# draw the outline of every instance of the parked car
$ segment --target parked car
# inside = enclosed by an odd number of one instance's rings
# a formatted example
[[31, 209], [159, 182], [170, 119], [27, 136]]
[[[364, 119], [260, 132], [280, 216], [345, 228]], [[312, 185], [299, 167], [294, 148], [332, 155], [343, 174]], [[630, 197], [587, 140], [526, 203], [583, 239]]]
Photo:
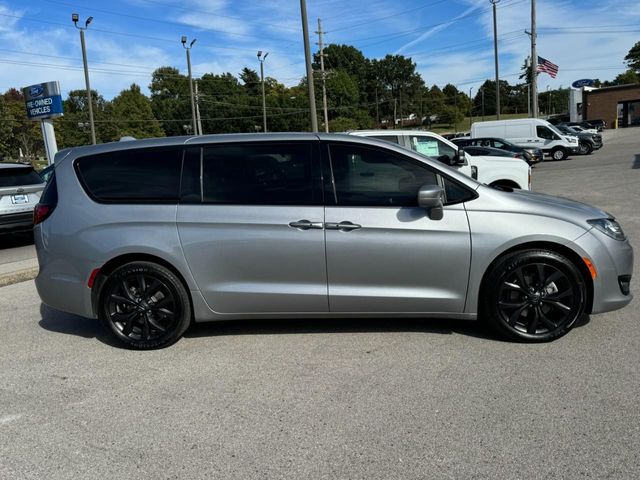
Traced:
[[593, 133], [597, 133], [598, 131], [597, 127], [587, 121], [583, 121], [579, 122], [565, 122], [564, 124], [568, 126], [577, 126], [587, 130], [597, 130]]
[[601, 132], [608, 127], [605, 121], [600, 119], [596, 119], [592, 120], [589, 120], [588, 123], [592, 126], [596, 128], [600, 132]]
[[42, 179], [29, 164], [15, 163], [0, 163], [0, 234], [12, 233], [31, 230], [33, 226], [33, 210], [39, 200], [45, 184]]
[[176, 341], [192, 322], [251, 318], [396, 317], [483, 319], [508, 338], [526, 341], [550, 341], [567, 333], [583, 315], [620, 309], [631, 301], [630, 284], [634, 253], [619, 224], [605, 211], [566, 199], [519, 190], [488, 187], [436, 161], [398, 145], [352, 135], [320, 134], [242, 134], [154, 139], [80, 147], [57, 153], [56, 168], [35, 211], [35, 238], [40, 268], [35, 284], [43, 302], [56, 309], [100, 320], [113, 337], [127, 347], [145, 349], [164, 347]]
[[581, 133], [588, 133], [594, 135], [598, 134], [598, 130], [595, 128], [585, 128], [581, 126], [577, 125], [567, 125], [566, 123], [566, 127], [570, 130], [576, 134]]
[[492, 147], [498, 149], [521, 154], [523, 159], [531, 165], [543, 161], [543, 152], [538, 148], [527, 148], [516, 145], [506, 140], [499, 138], [475, 138], [463, 137], [452, 140], [452, 142], [468, 151], [468, 146]]
[[555, 160], [564, 160], [572, 153], [578, 153], [579, 149], [578, 139], [573, 136], [565, 136], [554, 126], [545, 120], [534, 118], [526, 118], [524, 119], [500, 120], [494, 121], [476, 122], [472, 124], [471, 138], [477, 138], [494, 137], [503, 138], [517, 145], [528, 148], [540, 148], [544, 153], [549, 155]]
[[564, 125], [557, 125], [556, 128], [564, 134], [576, 136], [578, 138], [579, 146], [579, 153], [583, 155], [591, 154], [593, 150], [597, 150], [603, 146], [601, 134], [595, 134], [573, 130], [577, 127], [571, 127]]
[[464, 152], [472, 156], [492, 156], [505, 157], [512, 158], [520, 160], [524, 160], [522, 154], [507, 151], [491, 147], [469, 146], [464, 148]]
[[464, 173], [481, 182], [494, 186], [498, 185], [511, 188], [531, 189], [531, 168], [524, 162], [515, 162], [503, 156], [474, 156], [464, 153], [460, 154], [459, 149], [455, 144], [439, 135], [432, 132], [417, 130], [367, 130], [349, 132], [353, 135], [376, 138], [398, 144], [421, 154], [429, 156]]

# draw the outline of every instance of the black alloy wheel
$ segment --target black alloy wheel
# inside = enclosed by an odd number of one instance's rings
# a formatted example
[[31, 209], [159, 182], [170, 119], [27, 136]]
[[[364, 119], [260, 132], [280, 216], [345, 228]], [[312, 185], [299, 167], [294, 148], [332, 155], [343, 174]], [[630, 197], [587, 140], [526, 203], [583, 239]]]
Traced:
[[107, 328], [121, 343], [130, 348], [141, 349], [151, 349], [165, 347], [177, 341], [189, 325], [191, 317], [191, 311], [189, 297], [181, 281], [169, 270], [159, 265], [145, 262], [138, 262], [125, 265], [115, 270], [106, 280], [100, 294], [100, 318]]
[[591, 154], [593, 150], [593, 146], [588, 142], [582, 140], [579, 144], [579, 153], [582, 155], [586, 155]]
[[582, 276], [575, 266], [566, 258], [554, 252], [541, 250], [514, 253], [497, 263], [489, 278], [485, 290], [491, 292], [485, 299], [485, 312], [491, 325], [500, 333], [514, 339], [529, 341], [546, 341], [555, 339], [567, 333], [584, 313], [586, 300], [586, 287]]

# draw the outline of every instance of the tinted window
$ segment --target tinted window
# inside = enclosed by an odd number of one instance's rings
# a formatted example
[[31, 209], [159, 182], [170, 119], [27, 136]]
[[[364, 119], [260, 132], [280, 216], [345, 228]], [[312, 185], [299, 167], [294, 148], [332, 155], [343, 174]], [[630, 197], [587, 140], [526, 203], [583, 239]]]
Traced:
[[411, 135], [410, 140], [411, 148], [419, 153], [430, 157], [437, 158], [441, 156], [447, 156], [452, 159], [455, 156], [456, 150], [438, 138], [427, 136], [419, 136]]
[[417, 206], [417, 193], [420, 187], [426, 184], [437, 184], [436, 174], [426, 167], [410, 159], [386, 150], [352, 145], [339, 145], [335, 144], [330, 146], [330, 155], [338, 205], [351, 206], [390, 206], [394, 207], [411, 206]]
[[311, 143], [268, 143], [266, 144], [230, 144], [205, 147], [203, 153], [203, 175], [202, 183], [203, 202], [208, 203], [258, 205], [303, 205], [318, 204], [322, 201], [314, 190], [314, 174]]
[[470, 199], [474, 198], [474, 194], [462, 186], [457, 183], [453, 181], [443, 177], [443, 181], [446, 197], [446, 204], [452, 204], [470, 200]]
[[540, 138], [552, 140], [557, 139], [557, 136], [549, 129], [545, 126], [537, 126], [536, 128], [537, 136]]
[[89, 193], [98, 201], [113, 202], [175, 202], [178, 198], [182, 152], [182, 147], [170, 147], [165, 148], [154, 148], [123, 150], [84, 157], [77, 160], [76, 167], [82, 182]]
[[0, 168], [0, 187], [22, 186], [39, 184], [44, 183], [43, 179], [31, 168], [20, 167], [18, 168]]
[[376, 135], [374, 136], [369, 137], [397, 144], [399, 144], [399, 137], [396, 135]]

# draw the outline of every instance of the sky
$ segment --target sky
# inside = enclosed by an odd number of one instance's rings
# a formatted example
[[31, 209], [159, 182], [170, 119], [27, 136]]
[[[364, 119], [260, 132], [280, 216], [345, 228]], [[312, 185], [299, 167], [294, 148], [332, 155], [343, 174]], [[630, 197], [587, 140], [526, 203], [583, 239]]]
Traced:
[[[63, 92], [84, 87], [79, 34], [71, 20], [71, 12], [79, 13], [82, 25], [87, 17], [93, 16], [86, 38], [92, 88], [108, 99], [137, 82], [147, 94], [152, 71], [159, 66], [171, 65], [186, 74], [185, 52], [180, 42], [181, 35], [197, 40], [191, 52], [194, 75], [230, 72], [236, 75], [246, 66], [258, 70], [257, 50], [270, 52], [265, 64], [265, 74], [289, 86], [297, 84], [305, 71], [299, 0], [107, 0], [0, 0], [0, 91], [53, 80], [60, 81]], [[381, 58], [388, 54], [402, 54], [412, 58], [427, 85], [452, 83], [463, 91], [476, 90], [486, 78], [494, 78], [493, 21], [490, 0], [306, 0], [312, 49], [317, 49], [317, 19], [321, 17], [325, 43], [352, 44], [370, 58]], [[567, 87], [575, 80], [583, 78], [611, 79], [625, 70], [624, 56], [640, 38], [640, 0], [537, 0], [538, 54], [560, 66], [556, 80], [543, 73], [539, 78], [539, 89]], [[525, 31], [531, 28], [531, 0], [499, 0], [497, 6], [500, 77], [517, 84], [520, 67], [530, 52], [530, 40]]]

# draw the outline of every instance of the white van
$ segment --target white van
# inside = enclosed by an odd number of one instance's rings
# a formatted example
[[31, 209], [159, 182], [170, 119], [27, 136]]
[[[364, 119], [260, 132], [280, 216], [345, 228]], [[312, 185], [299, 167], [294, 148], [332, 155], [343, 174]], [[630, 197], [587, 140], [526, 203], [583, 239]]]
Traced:
[[554, 126], [545, 120], [533, 118], [525, 118], [523, 119], [501, 120], [494, 121], [476, 122], [472, 124], [471, 133], [472, 138], [496, 137], [505, 139], [519, 146], [526, 147], [536, 147], [541, 149], [545, 155], [549, 155], [555, 160], [563, 160], [573, 153], [579, 153], [579, 145], [577, 137], [564, 135]]
[[516, 158], [492, 156], [473, 156], [465, 154], [463, 163], [457, 163], [458, 153], [458, 147], [453, 143], [439, 135], [431, 132], [416, 130], [367, 130], [347, 132], [352, 135], [371, 137], [395, 143], [438, 160], [483, 183], [493, 186], [501, 186], [529, 190], [531, 189], [531, 169], [525, 161]]

